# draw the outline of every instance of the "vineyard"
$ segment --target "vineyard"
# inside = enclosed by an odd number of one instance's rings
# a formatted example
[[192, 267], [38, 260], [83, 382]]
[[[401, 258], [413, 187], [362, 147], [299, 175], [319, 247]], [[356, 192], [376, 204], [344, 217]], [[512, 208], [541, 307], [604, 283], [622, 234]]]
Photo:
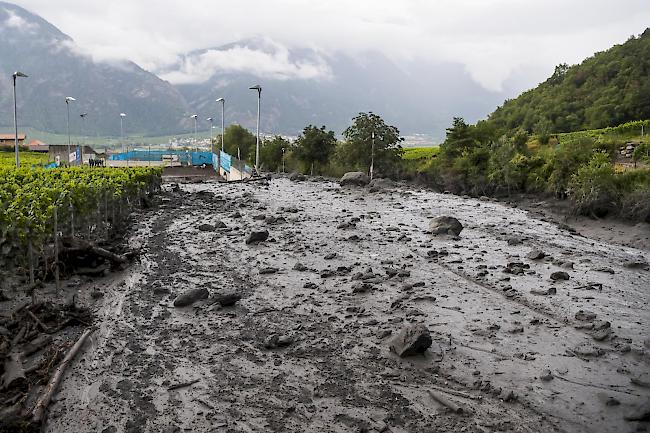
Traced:
[[[20, 152], [20, 158], [21, 166], [28, 167], [39, 165], [43, 165], [47, 164], [49, 160], [49, 155], [46, 153], [28, 152], [22, 151], [24, 152]], [[2, 151], [0, 154], [0, 167], [15, 167], [15, 156], [14, 152], [8, 152]]]
[[161, 182], [161, 173], [158, 169], [144, 168], [114, 169], [93, 169], [82, 167], [62, 169], [24, 168], [18, 169], [0, 166], [0, 264], [5, 268], [14, 269], [29, 276], [30, 283], [34, 284], [35, 279], [44, 279], [56, 275], [57, 282], [60, 268], [65, 272], [65, 263], [60, 262], [58, 258], [60, 243], [64, 242], [78, 249], [79, 241], [89, 245], [107, 240], [122, 228], [132, 208], [147, 200], [148, 196], [159, 189]]

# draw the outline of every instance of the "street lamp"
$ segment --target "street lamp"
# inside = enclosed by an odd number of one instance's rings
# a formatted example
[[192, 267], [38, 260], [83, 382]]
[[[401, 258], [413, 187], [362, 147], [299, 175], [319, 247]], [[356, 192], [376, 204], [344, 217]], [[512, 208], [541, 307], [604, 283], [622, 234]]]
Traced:
[[18, 140], [17, 115], [16, 89], [16, 81], [18, 77], [28, 78], [28, 76], [22, 72], [16, 71], [13, 75], [13, 85], [14, 107], [14, 118], [15, 140], [15, 160], [16, 168], [20, 167], [19, 151]]
[[255, 168], [255, 172], [258, 173], [259, 168], [260, 146], [260, 114], [261, 96], [262, 88], [260, 85], [256, 85], [249, 88], [251, 90], [256, 90], [258, 94], [257, 117], [257, 134], [256, 153]]
[[124, 134], [123, 123], [123, 119], [126, 118], [126, 114], [124, 113], [120, 113], [120, 127], [121, 135], [120, 133], [121, 141], [121, 150], [123, 154], [124, 152]]
[[76, 99], [72, 97], [69, 96], [65, 98], [65, 99], [67, 110], [67, 123], [68, 145], [67, 149], [68, 153], [68, 161], [69, 165], [72, 165], [70, 159], [71, 144], [70, 125], [70, 110], [69, 106], [70, 102], [72, 102], [76, 101]]
[[225, 100], [222, 96], [215, 101], [218, 103], [220, 102], [222, 106], [221, 127], [221, 148], [219, 152], [218, 151], [218, 156], [217, 160], [218, 160], [217, 174], [221, 174], [220, 173], [221, 164], [220, 166], [221, 159], [221, 154], [224, 150], [224, 141], [225, 131], [224, 127], [225, 123], [224, 117], [225, 119]]
[[285, 173], [285, 147], [282, 147], [282, 173]]
[[[82, 113], [81, 112], [80, 117], [82, 120], [82, 129], [81, 133], [82, 137], [84, 137], [85, 131], [85, 118], [87, 117], [88, 113]], [[85, 143], [81, 143], [80, 148], [80, 164], [83, 165], [84, 161], [84, 147]]]
[[214, 124], [212, 116], [206, 119], [210, 124], [210, 145], [211, 152], [213, 149], [213, 131], [214, 127], [213, 122]]

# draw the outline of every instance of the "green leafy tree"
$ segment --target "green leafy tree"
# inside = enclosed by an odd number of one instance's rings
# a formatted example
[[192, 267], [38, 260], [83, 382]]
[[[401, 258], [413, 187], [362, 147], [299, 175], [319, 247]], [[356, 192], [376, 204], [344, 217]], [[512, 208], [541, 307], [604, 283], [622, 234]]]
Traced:
[[397, 172], [401, 166], [402, 148], [400, 143], [404, 140], [395, 126], [388, 125], [378, 114], [370, 113], [361, 113], [354, 118], [352, 125], [345, 130], [343, 134], [345, 141], [345, 154], [350, 164], [364, 171], [369, 170], [372, 158], [373, 134], [374, 132], [374, 169], [377, 174], [391, 175]]
[[260, 162], [262, 167], [270, 171], [280, 171], [282, 168], [283, 157], [288, 157], [288, 155], [293, 149], [292, 144], [287, 140], [277, 135], [272, 138], [273, 139], [264, 140], [261, 146], [260, 153]]
[[325, 125], [320, 128], [309, 124], [303, 131], [296, 141], [294, 155], [299, 162], [302, 163], [304, 170], [309, 172], [313, 175], [315, 169], [322, 172], [322, 170], [329, 160], [336, 147], [337, 142], [334, 131], [326, 131]]
[[[242, 126], [237, 124], [229, 125], [225, 130], [224, 141], [225, 152], [236, 157], [238, 149], [239, 147], [242, 159], [246, 159], [250, 162], [254, 162], [255, 158], [256, 140], [256, 136]], [[216, 141], [220, 143], [220, 136]]]
[[599, 152], [594, 154], [588, 163], [580, 167], [577, 171], [571, 178], [569, 185], [570, 196], [574, 204], [574, 209], [577, 213], [591, 216], [602, 217], [617, 207], [616, 198], [618, 196], [616, 188], [614, 168], [609, 155], [605, 152]]
[[472, 127], [465, 122], [463, 118], [454, 117], [452, 126], [446, 130], [446, 137], [445, 141], [441, 146], [443, 156], [450, 159], [456, 158], [462, 154], [467, 152], [477, 146], [477, 142], [473, 134]]

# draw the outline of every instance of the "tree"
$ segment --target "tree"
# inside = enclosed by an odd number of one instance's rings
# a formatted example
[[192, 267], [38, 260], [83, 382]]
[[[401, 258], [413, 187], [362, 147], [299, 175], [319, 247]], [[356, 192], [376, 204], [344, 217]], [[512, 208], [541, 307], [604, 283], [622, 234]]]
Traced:
[[270, 171], [280, 171], [282, 167], [282, 162], [284, 154], [292, 151], [293, 147], [289, 141], [277, 135], [271, 139], [263, 141], [260, 151], [260, 161], [261, 165]]
[[[239, 148], [242, 159], [246, 159], [250, 162], [254, 162], [255, 156], [256, 136], [246, 129], [237, 124], [229, 125], [225, 130], [224, 139], [224, 151], [229, 154], [236, 157], [238, 153], [238, 148]], [[220, 143], [220, 136], [216, 141]]]
[[476, 147], [477, 143], [473, 135], [472, 127], [465, 122], [463, 118], [454, 117], [452, 127], [446, 129], [446, 137], [445, 141], [441, 146], [442, 154], [449, 159], [453, 159], [470, 150]]
[[309, 170], [312, 175], [314, 174], [314, 169], [317, 163], [319, 170], [328, 163], [329, 159], [336, 147], [337, 142], [334, 131], [326, 131], [325, 125], [320, 128], [309, 124], [303, 131], [296, 141], [296, 146], [294, 152], [295, 157], [302, 163], [305, 171]]
[[369, 169], [372, 157], [372, 136], [374, 132], [374, 168], [376, 172], [386, 175], [394, 174], [399, 168], [402, 161], [402, 150], [401, 143], [404, 139], [400, 136], [400, 132], [396, 127], [387, 125], [381, 117], [373, 113], [361, 113], [353, 119], [353, 124], [344, 131], [346, 153], [349, 163], [364, 171]]

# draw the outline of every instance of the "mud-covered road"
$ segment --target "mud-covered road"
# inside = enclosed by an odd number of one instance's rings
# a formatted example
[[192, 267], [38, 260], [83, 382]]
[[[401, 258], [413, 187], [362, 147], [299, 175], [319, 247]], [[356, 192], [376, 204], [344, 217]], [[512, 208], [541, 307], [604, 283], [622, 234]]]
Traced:
[[[168, 184], [161, 208], [139, 215], [131, 243], [142, 246], [142, 261], [121, 276], [96, 284], [105, 296], [96, 306], [100, 326], [64, 381], [51, 411], [46, 431], [53, 432], [619, 432], [645, 431], [649, 423], [629, 420], [647, 414], [650, 395], [650, 276], [647, 252], [590, 240], [498, 203], [468, 199], [404, 187], [372, 193], [363, 188], [342, 189], [335, 183], [274, 180], [268, 184], [185, 184], [174, 193]], [[424, 323], [435, 341], [425, 355], [402, 359], [389, 351], [390, 339], [409, 323]], [[457, 239], [427, 234], [429, 219], [441, 214], [456, 216], [466, 228]], [[193, 288], [207, 288], [212, 296], [189, 307], [174, 308], [174, 297]], [[244, 297], [234, 307], [222, 308], [210, 298], [235, 291]], [[257, 245], [245, 245], [245, 237], [258, 226], [269, 231], [270, 239]], [[465, 408], [462, 414], [452, 413], [430, 396], [430, 390]], [[264, 344], [275, 334], [285, 347], [268, 349]], [[219, 220], [227, 227], [202, 232], [200, 224], [218, 225]], [[550, 280], [553, 272], [567, 272], [569, 280]], [[537, 249], [546, 257], [534, 260], [526, 255]]]

